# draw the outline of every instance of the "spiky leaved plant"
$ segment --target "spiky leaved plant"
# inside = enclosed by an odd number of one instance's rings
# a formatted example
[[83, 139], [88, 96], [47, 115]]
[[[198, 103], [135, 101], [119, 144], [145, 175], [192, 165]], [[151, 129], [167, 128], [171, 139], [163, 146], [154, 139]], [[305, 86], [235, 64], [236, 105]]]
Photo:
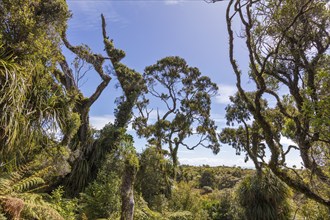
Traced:
[[236, 197], [240, 206], [243, 208], [243, 213], [246, 220], [286, 220], [290, 219], [291, 211], [289, 207], [288, 200], [291, 192], [287, 185], [280, 180], [269, 170], [263, 170], [263, 173], [257, 173], [244, 179], [239, 186], [236, 192]]

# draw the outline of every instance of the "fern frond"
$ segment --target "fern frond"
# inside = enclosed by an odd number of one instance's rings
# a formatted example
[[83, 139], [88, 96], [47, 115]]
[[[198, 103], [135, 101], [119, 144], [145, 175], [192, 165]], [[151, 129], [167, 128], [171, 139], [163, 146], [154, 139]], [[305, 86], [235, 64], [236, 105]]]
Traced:
[[37, 219], [58, 220], [64, 220], [64, 218], [48, 203], [44, 201], [42, 196], [37, 194], [29, 193], [25, 193], [19, 196], [24, 199], [25, 203], [24, 209], [22, 211], [22, 217], [26, 218], [27, 219]]
[[10, 179], [4, 178], [0, 178], [0, 196], [3, 195], [10, 194], [8, 193], [12, 192], [12, 181]]
[[34, 177], [38, 177], [42, 178], [44, 177], [49, 173], [52, 168], [53, 170], [53, 167], [52, 166], [48, 166], [44, 168], [39, 170], [32, 175]]
[[7, 195], [13, 192], [13, 185], [20, 180], [21, 176], [19, 173], [14, 172], [9, 174], [8, 173], [2, 174], [0, 176], [0, 195]]
[[30, 191], [28, 192], [34, 191], [43, 187], [44, 186], [40, 186], [46, 183], [45, 182], [42, 177], [46, 175], [48, 171], [52, 168], [50, 166], [39, 170], [32, 175], [27, 177], [27, 173], [29, 173], [32, 167], [32, 165], [31, 164], [27, 164], [19, 167], [17, 171], [15, 172], [3, 174], [0, 175], [0, 195], [8, 195], [15, 192], [17, 193]]
[[14, 187], [12, 187], [15, 192], [22, 192], [30, 190], [32, 188], [45, 183], [45, 182], [42, 178], [38, 177], [28, 177], [17, 183], [12, 186]]

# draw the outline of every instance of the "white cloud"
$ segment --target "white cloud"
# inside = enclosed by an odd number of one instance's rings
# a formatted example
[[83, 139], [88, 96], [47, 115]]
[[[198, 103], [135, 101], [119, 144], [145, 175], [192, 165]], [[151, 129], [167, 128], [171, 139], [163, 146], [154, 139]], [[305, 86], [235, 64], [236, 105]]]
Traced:
[[114, 115], [105, 115], [101, 116], [90, 116], [90, 124], [95, 128], [99, 130], [103, 128], [105, 125], [109, 123], [109, 122], [114, 123], [115, 118]]
[[221, 124], [225, 125], [227, 121], [225, 117], [225, 114], [221, 114], [213, 113], [211, 115], [211, 119], [215, 121], [217, 123], [223, 125]]
[[292, 140], [287, 138], [283, 136], [281, 136], [281, 138], [280, 143], [284, 145], [289, 145], [287, 146], [292, 145], [296, 145], [296, 143], [292, 141]]
[[176, 5], [180, 3], [180, 0], [166, 0], [163, 2], [167, 5]]
[[164, 114], [165, 116], [166, 112], [165, 110], [154, 109], [150, 112], [149, 116], [149, 120], [151, 120], [153, 122], [157, 121], [158, 117], [161, 117], [159, 118], [163, 117]]
[[179, 158], [180, 163], [183, 164], [189, 165], [200, 166], [206, 164], [212, 166], [222, 166], [220, 165], [232, 166], [236, 165], [237, 166], [252, 168], [254, 167], [252, 162], [249, 160], [246, 164], [241, 156], [240, 158], [238, 157], [234, 158], [234, 157], [223, 159], [224, 158], [220, 158], [200, 157], [194, 157], [192, 158]]
[[195, 151], [194, 150], [190, 150], [184, 149], [186, 150], [178, 150], [178, 153], [181, 154], [189, 154], [190, 155], [195, 153]]
[[237, 89], [235, 86], [231, 85], [220, 84], [218, 85], [219, 89], [219, 95], [218, 95], [215, 97], [216, 101], [216, 103], [223, 104], [229, 104], [230, 102], [230, 101], [229, 97], [234, 95], [236, 93]]

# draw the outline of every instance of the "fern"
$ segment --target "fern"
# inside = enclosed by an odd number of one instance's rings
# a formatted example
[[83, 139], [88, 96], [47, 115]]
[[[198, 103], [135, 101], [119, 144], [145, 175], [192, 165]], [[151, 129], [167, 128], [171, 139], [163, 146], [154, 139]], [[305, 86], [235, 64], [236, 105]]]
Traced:
[[13, 219], [20, 219], [21, 217], [24, 219], [39, 219], [60, 220], [64, 219], [56, 210], [53, 205], [45, 201], [41, 194], [33, 193], [45, 185], [45, 181], [42, 177], [47, 173], [50, 168], [48, 167], [39, 170], [32, 175], [28, 175], [32, 168], [29, 164], [27, 164], [19, 168], [17, 172], [15, 172], [8, 174], [0, 174], [0, 207], [4, 208], [0, 210], [0, 220], [1, 220], [5, 213]]
[[23, 194], [19, 196], [24, 199], [25, 203], [25, 206], [22, 212], [22, 214], [25, 218], [30, 219], [37, 219], [58, 220], [64, 220], [64, 218], [52, 207], [50, 203], [46, 202], [41, 195], [28, 193]]
[[25, 192], [41, 184], [43, 184], [45, 183], [43, 179], [39, 177], [29, 177], [27, 178], [26, 178], [12, 186], [13, 191], [18, 192]]
[[41, 177], [44, 172], [49, 169], [48, 167], [41, 170], [37, 172], [37, 173], [27, 177], [25, 177], [25, 175], [29, 169], [28, 168], [24, 166], [24, 167], [19, 169], [19, 171], [8, 174], [4, 174], [0, 175], [0, 196], [15, 193], [27, 192], [27, 191], [40, 186], [40, 185], [45, 184], [45, 181]]

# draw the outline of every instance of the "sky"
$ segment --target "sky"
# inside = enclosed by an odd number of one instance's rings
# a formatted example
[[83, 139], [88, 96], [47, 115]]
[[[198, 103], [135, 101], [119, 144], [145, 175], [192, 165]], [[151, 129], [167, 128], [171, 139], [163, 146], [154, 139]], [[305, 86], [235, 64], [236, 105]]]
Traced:
[[[236, 92], [235, 79], [229, 60], [228, 51], [228, 39], [225, 18], [225, 13], [228, 2], [226, 1], [209, 4], [202, 0], [136, 0], [132, 1], [122, 0], [66, 0], [73, 15], [69, 22], [68, 33], [68, 38], [72, 45], [86, 44], [96, 53], [104, 53], [103, 48], [100, 13], [104, 14], [107, 24], [107, 31], [110, 38], [114, 40], [115, 46], [125, 51], [127, 56], [121, 62], [143, 74], [144, 68], [167, 56], [179, 56], [185, 59], [189, 65], [197, 68], [219, 86], [219, 94], [212, 99], [211, 117], [216, 122], [219, 131], [226, 126], [225, 113], [225, 108], [229, 103], [229, 97]], [[237, 156], [234, 149], [223, 144], [218, 155], [214, 155], [211, 150], [201, 147], [191, 151], [182, 147], [179, 151], [179, 160], [181, 164], [200, 165], [207, 164], [213, 166], [223, 165], [230, 166], [253, 167], [252, 162], [244, 163], [244, 155]], [[121, 91], [116, 88], [116, 82], [114, 78], [103, 93], [92, 107], [90, 113], [90, 121], [93, 127], [100, 129], [106, 124], [114, 121], [115, 97], [121, 96]], [[86, 82], [80, 86], [86, 96], [92, 94], [100, 80], [95, 72], [90, 71], [86, 75]], [[247, 53], [242, 41], [238, 40], [236, 52], [241, 68], [247, 70], [248, 65], [247, 58]], [[138, 138], [133, 130], [129, 128], [129, 133], [133, 135], [136, 149], [140, 152], [146, 148], [146, 140]], [[289, 164], [300, 166], [299, 155], [291, 155]], [[66, 56], [73, 58], [72, 54], [66, 51]], [[239, 31], [240, 24], [233, 24]], [[249, 82], [246, 78], [246, 86], [249, 87]], [[282, 141], [291, 144], [289, 140]]]

